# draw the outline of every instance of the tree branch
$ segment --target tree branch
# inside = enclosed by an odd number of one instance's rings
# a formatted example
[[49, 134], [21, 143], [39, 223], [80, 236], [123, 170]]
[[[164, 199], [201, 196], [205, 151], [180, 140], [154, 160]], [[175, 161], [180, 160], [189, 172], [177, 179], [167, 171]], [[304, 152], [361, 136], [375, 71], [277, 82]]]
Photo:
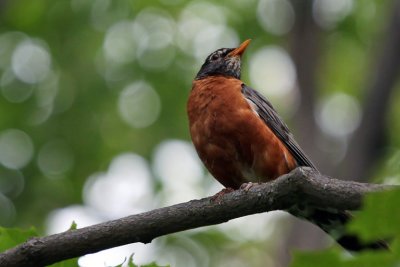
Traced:
[[226, 222], [232, 219], [252, 214], [275, 210], [286, 210], [300, 201], [314, 206], [324, 208], [328, 207], [347, 210], [355, 210], [361, 206], [363, 195], [369, 192], [382, 190], [391, 186], [342, 181], [324, 176], [308, 168], [299, 168], [269, 183], [255, 185], [247, 191], [239, 190], [215, 197], [209, 197], [154, 210], [147, 212], [75, 230], [71, 230], [61, 233], [44, 237], [34, 238], [16, 247], [6, 251], [0, 255], [0, 266], [12, 267], [17, 266], [45, 266], [63, 260], [80, 256], [113, 247], [136, 242], [147, 243], [151, 242], [154, 238], [181, 231]]

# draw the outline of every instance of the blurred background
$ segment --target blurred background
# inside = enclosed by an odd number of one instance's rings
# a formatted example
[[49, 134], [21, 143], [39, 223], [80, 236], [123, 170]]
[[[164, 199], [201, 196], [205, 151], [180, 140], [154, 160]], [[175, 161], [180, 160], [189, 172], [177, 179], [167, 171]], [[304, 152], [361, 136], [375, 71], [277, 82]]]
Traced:
[[[126, 0], [0, 0], [0, 226], [26, 228], [34, 225], [42, 235], [65, 231], [74, 220], [80, 227], [214, 194], [223, 188], [204, 169], [190, 141], [185, 107], [192, 80], [208, 54], [221, 47], [234, 47], [250, 37], [252, 42], [244, 57], [242, 80], [268, 97], [289, 125], [299, 142], [324, 174], [344, 179], [392, 183], [400, 182], [400, 86], [398, 82], [400, 62], [400, 1], [355, 0], [246, 0], [215, 1], [155, 0], [142, 1]], [[159, 238], [147, 245], [133, 244], [82, 257], [79, 261], [80, 266], [107, 266], [119, 264], [134, 252], [134, 262], [141, 264], [153, 261], [174, 266], [288, 266], [293, 250], [315, 250], [335, 245], [322, 231], [283, 212], [273, 212], [237, 219], [221, 225], [203, 228]]]

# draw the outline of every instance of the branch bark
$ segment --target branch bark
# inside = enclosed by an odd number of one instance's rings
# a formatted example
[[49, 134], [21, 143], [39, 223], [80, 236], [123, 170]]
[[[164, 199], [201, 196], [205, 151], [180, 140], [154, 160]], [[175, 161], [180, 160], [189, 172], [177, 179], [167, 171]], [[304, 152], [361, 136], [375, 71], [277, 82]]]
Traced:
[[18, 246], [8, 250], [0, 255], [0, 266], [14, 267], [21, 266], [45, 266], [63, 260], [126, 244], [138, 242], [149, 243], [155, 238], [180, 231], [226, 222], [232, 219], [252, 214], [275, 210], [285, 210], [299, 202], [318, 207], [328, 207], [347, 210], [354, 210], [361, 207], [363, 194], [388, 188], [391, 186], [342, 181], [324, 176], [308, 168], [299, 168], [269, 183], [255, 185], [248, 190], [238, 190], [215, 197], [209, 197], [158, 209], [143, 213], [75, 230], [71, 230], [61, 233], [44, 237], [33, 238]]

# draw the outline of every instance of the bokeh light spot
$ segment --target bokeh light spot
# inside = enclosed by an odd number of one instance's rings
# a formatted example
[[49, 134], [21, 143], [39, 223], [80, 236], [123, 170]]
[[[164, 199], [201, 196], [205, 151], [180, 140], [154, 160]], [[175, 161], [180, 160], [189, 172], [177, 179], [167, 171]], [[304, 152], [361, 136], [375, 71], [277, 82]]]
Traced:
[[323, 28], [330, 29], [336, 26], [336, 24], [342, 20], [352, 12], [354, 3], [353, 4], [353, 0], [337, 0], [333, 1], [329, 0], [315, 0], [313, 4], [313, 15], [316, 22]]
[[201, 164], [196, 152], [191, 144], [185, 141], [177, 140], [163, 141], [155, 150], [154, 157], [154, 168], [155, 172], [162, 182], [167, 204], [177, 203], [189, 200], [194, 198], [201, 197], [201, 181], [204, 175], [204, 172]]
[[202, 244], [183, 234], [179, 234], [168, 246], [164, 246], [156, 255], [157, 262], [162, 266], [166, 266], [199, 267], [206, 267], [210, 266], [210, 256], [207, 252], [205, 248]]
[[37, 99], [37, 105], [40, 106], [45, 106], [52, 105], [57, 94], [58, 90], [59, 76], [52, 72], [51, 73], [46, 80], [39, 86], [38, 87], [36, 91], [35, 91]]
[[[133, 27], [135, 33], [142, 33], [140, 34], [135, 34], [135, 39], [138, 43], [137, 56], [140, 64], [143, 68], [151, 70], [164, 70], [170, 65], [175, 57], [175, 47], [173, 44], [174, 37], [176, 32], [176, 24], [172, 17], [168, 13], [163, 10], [155, 8], [147, 8], [140, 12], [136, 18]], [[141, 31], [137, 30], [141, 28]]]
[[210, 52], [219, 48], [224, 47], [236, 47], [239, 42], [239, 38], [236, 32], [230, 28], [224, 25], [217, 25], [215, 26], [209, 25], [201, 29], [197, 34], [194, 40], [194, 54], [198, 59], [203, 61], [206, 56], [210, 54]]
[[2, 168], [0, 168], [0, 193], [1, 193], [11, 198], [14, 198], [18, 196], [22, 192], [24, 188], [25, 182], [23, 174], [19, 171], [17, 170], [13, 170]]
[[[78, 262], [79, 266], [83, 267], [102, 266], [115, 266], [122, 263], [124, 260], [134, 253], [135, 264], [146, 264], [155, 259], [154, 251], [156, 241], [150, 244], [132, 244], [118, 247], [91, 254], [86, 255], [80, 258]], [[103, 216], [91, 207], [78, 205], [75, 205], [55, 210], [48, 215], [46, 222], [46, 230], [48, 234], [56, 234], [68, 230], [73, 222], [77, 223], [77, 228], [81, 228], [99, 223], [105, 220]], [[1, 206], [1, 193], [0, 195], [0, 208]]]
[[192, 2], [181, 12], [178, 24], [178, 29], [177, 44], [183, 52], [193, 56], [200, 62], [212, 51], [222, 47], [233, 47], [239, 43], [239, 38], [236, 32], [227, 26], [226, 22], [227, 10], [221, 7], [210, 3], [202, 2]]
[[118, 104], [119, 113], [122, 119], [129, 125], [135, 128], [143, 128], [148, 126], [155, 122], [159, 115], [161, 107], [160, 99], [156, 91], [147, 83], [143, 81], [139, 81], [131, 84], [124, 88], [120, 94]]
[[30, 137], [24, 132], [20, 130], [14, 129], [9, 129], [0, 133], [0, 163], [6, 167], [12, 169], [19, 169], [24, 167], [29, 163], [33, 156], [34, 149], [32, 141]]
[[78, 263], [80, 267], [107, 266], [119, 266], [122, 264], [123, 267], [129, 267], [127, 260], [134, 253], [133, 259], [134, 263], [140, 266], [153, 262], [156, 255], [155, 251], [157, 246], [154, 241], [149, 244], [144, 244], [138, 243], [132, 244], [116, 247], [98, 252], [99, 253], [89, 254], [79, 258]]
[[145, 30], [146, 34], [143, 36], [136, 36], [140, 45], [140, 49], [138, 52], [140, 53], [145, 50], [157, 50], [162, 49], [168, 46], [172, 43], [176, 28], [175, 23], [168, 13], [160, 9], [153, 8], [149, 8], [144, 10], [139, 13], [135, 20], [134, 27], [141, 27]]
[[40, 149], [37, 160], [39, 168], [46, 176], [51, 177], [56, 177], [63, 174], [71, 168], [73, 164], [73, 155], [70, 149], [66, 144], [66, 143], [61, 140], [52, 140], [47, 143]]
[[159, 70], [157, 71], [165, 70], [172, 62], [175, 57], [175, 50], [174, 46], [170, 45], [162, 49], [156, 50], [147, 50], [140, 54], [139, 58], [138, 60], [140, 64], [144, 69], [153, 70]]
[[196, 17], [205, 19], [209, 22], [215, 25], [226, 25], [227, 19], [228, 9], [227, 9], [220, 5], [216, 4], [212, 2], [200, 1], [192, 1], [182, 10], [182, 15], [186, 17]]
[[100, 217], [93, 209], [83, 206], [77, 205], [70, 206], [54, 210], [49, 214], [46, 220], [46, 230], [47, 234], [54, 234], [62, 232], [68, 230], [71, 226], [73, 221], [76, 223], [78, 228], [84, 227], [99, 223], [101, 222]]
[[[273, 239], [277, 232], [277, 228], [281, 227], [281, 231], [285, 231], [282, 223], [287, 216], [290, 216], [286, 213], [281, 211], [275, 211], [271, 212], [259, 214], [238, 218], [231, 220], [229, 224], [223, 224], [216, 226], [220, 229], [229, 235], [234, 239], [240, 242], [246, 242], [250, 240], [253, 241], [258, 240], [260, 241], [269, 239]], [[232, 233], [236, 233], [233, 236]]]
[[296, 74], [294, 64], [286, 51], [279, 47], [273, 46], [269, 46], [261, 49], [252, 55], [249, 61], [250, 63], [249, 69], [250, 79], [253, 86], [266, 95], [282, 97], [288, 95], [295, 87]]
[[258, 5], [257, 10], [257, 18], [260, 24], [264, 30], [270, 33], [277, 35], [282, 35], [288, 33], [291, 29], [294, 23], [294, 11], [292, 6], [290, 2], [286, 0], [261, 0]]
[[94, 208], [108, 218], [117, 218], [131, 214], [145, 211], [151, 208], [154, 203], [152, 178], [150, 172], [147, 162], [141, 157], [135, 154], [127, 153], [118, 156], [114, 158], [107, 173], [101, 173], [92, 175], [85, 184], [83, 197], [86, 204]]
[[11, 70], [6, 70], [3, 74], [0, 81], [1, 89], [3, 95], [9, 102], [16, 103], [20, 103], [26, 100], [31, 96], [33, 92], [34, 87], [35, 86], [24, 83], [17, 79], [16, 78], [14, 74]]
[[53, 109], [53, 106], [51, 105], [47, 105], [49, 106], [39, 107], [37, 108], [30, 113], [28, 117], [28, 122], [33, 125], [38, 125], [43, 123], [49, 118], [52, 113]]
[[124, 22], [119, 22], [109, 28], [106, 34], [103, 47], [105, 54], [107, 59], [115, 61], [119, 63], [127, 63], [133, 61], [135, 57], [136, 49], [137, 44], [136, 43], [133, 34], [133, 23], [126, 21], [122, 21]]
[[344, 137], [350, 134], [355, 131], [358, 127], [360, 123], [361, 119], [361, 108], [357, 100], [353, 97], [347, 94], [341, 93], [336, 93], [322, 100], [319, 104], [317, 110], [316, 116], [318, 124], [323, 131], [327, 134], [334, 137]]
[[45, 48], [37, 43], [32, 41], [23, 41], [16, 47], [13, 53], [12, 58], [12, 68], [16, 76], [21, 80], [27, 83], [37, 83], [45, 79], [50, 70], [51, 57]]

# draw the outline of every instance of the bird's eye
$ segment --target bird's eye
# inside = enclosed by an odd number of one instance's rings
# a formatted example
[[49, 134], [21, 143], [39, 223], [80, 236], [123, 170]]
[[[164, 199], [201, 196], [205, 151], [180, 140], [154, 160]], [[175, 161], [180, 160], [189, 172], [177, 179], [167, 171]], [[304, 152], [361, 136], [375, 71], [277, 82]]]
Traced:
[[214, 54], [213, 56], [212, 54], [211, 60], [213, 60], [213, 61], [218, 59], [219, 57], [219, 55], [218, 54]]

